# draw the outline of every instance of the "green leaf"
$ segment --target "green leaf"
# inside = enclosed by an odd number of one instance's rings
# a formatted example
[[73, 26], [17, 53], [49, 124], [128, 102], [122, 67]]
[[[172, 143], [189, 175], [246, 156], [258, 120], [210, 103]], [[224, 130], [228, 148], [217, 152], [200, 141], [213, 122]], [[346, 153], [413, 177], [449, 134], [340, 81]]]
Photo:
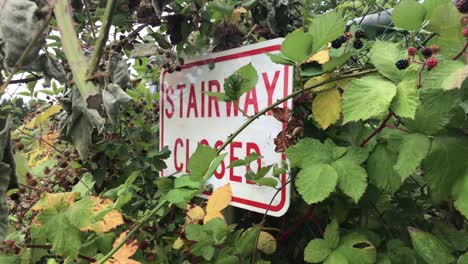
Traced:
[[382, 190], [389, 193], [393, 193], [398, 190], [402, 182], [401, 176], [397, 173], [393, 167], [397, 159], [397, 155], [391, 152], [386, 146], [382, 145], [377, 145], [373, 152], [371, 153], [367, 162], [367, 170], [370, 182]]
[[[245, 93], [250, 91], [254, 88], [258, 81], [258, 76], [257, 72], [250, 62], [249, 64], [243, 66], [236, 71], [227, 78], [224, 83], [224, 90], [226, 98], [224, 98], [224, 101], [236, 101]], [[208, 93], [218, 98], [223, 97], [218, 93]]]
[[240, 255], [243, 256], [249, 255], [256, 246], [255, 244], [256, 244], [257, 237], [260, 231], [260, 226], [254, 226], [244, 231], [238, 240], [235, 241], [235, 252]]
[[466, 175], [468, 166], [468, 159], [466, 159], [466, 153], [468, 153], [468, 140], [463, 138], [441, 137], [437, 137], [433, 139], [430, 151], [426, 159], [422, 162], [422, 166], [425, 178], [429, 187], [431, 196], [435, 202], [439, 202], [448, 198], [456, 181], [463, 178]]
[[228, 101], [228, 98], [226, 94], [219, 92], [205, 92], [206, 95], [209, 96], [215, 97], [218, 101]]
[[273, 62], [278, 64], [289, 65], [294, 65], [296, 64], [284, 56], [284, 54], [280, 53], [276, 54], [268, 53], [265, 55], [269, 56], [272, 61]]
[[319, 140], [311, 138], [306, 138], [301, 140], [295, 145], [288, 148], [286, 152], [288, 158], [290, 162], [291, 167], [304, 167], [310, 164], [317, 163], [327, 163], [332, 160], [332, 156], [331, 151], [328, 146], [322, 144]]
[[258, 159], [258, 158], [262, 158], [260, 157], [262, 156], [255, 152], [252, 153], [244, 159], [240, 159], [236, 160], [229, 165], [228, 168], [242, 166], [247, 166], [252, 162]]
[[201, 181], [203, 177], [209, 168], [212, 161], [217, 155], [216, 150], [208, 146], [202, 145], [203, 144], [198, 144], [197, 148], [190, 158], [188, 163], [188, 167], [191, 178], [195, 180]]
[[412, 227], [408, 227], [408, 231], [410, 235], [413, 246], [417, 253], [428, 263], [436, 263], [440, 264], [451, 263], [455, 260], [445, 245], [441, 241], [431, 234]]
[[332, 251], [328, 244], [325, 240], [321, 239], [314, 239], [309, 242], [304, 250], [304, 261], [308, 262], [309, 263], [319, 263], [323, 261]]
[[187, 187], [191, 189], [198, 189], [202, 187], [202, 183], [199, 181], [194, 181], [190, 176], [186, 175], [178, 177], [174, 180], [174, 188], [183, 188]]
[[334, 70], [339, 67], [345, 63], [352, 57], [352, 53], [349, 53], [349, 52], [337, 57], [332, 59], [324, 64], [323, 64], [322, 68], [324, 72], [326, 72]]
[[442, 222], [443, 221], [438, 221], [434, 224], [434, 228], [431, 233], [436, 236], [448, 247], [458, 251], [466, 251], [468, 248], [468, 234], [464, 229], [459, 230]]
[[424, 89], [440, 89], [445, 90], [460, 89], [463, 82], [467, 79], [468, 75], [468, 66], [466, 66], [462, 63], [458, 61], [446, 61], [441, 61], [440, 65], [429, 72], [426, 77], [423, 85]]
[[371, 264], [376, 262], [376, 257], [377, 253], [375, 248], [372, 244], [364, 235], [357, 233], [352, 233], [347, 235], [342, 238], [338, 247], [335, 251], [343, 255], [347, 260], [349, 264]]
[[426, 10], [426, 19], [430, 19], [432, 15], [434, 9], [440, 6], [450, 3], [450, 0], [425, 0], [423, 3], [424, 6]]
[[76, 192], [80, 193], [81, 197], [84, 197], [88, 195], [92, 194], [94, 186], [96, 182], [94, 179], [94, 177], [91, 173], [87, 172], [86, 171], [81, 177], [79, 182], [72, 188], [72, 192]]
[[349, 263], [345, 256], [339, 252], [338, 251], [334, 251], [328, 256], [324, 262], [324, 264], [347, 264]]
[[400, 117], [414, 119], [416, 112], [416, 110], [419, 104], [419, 94], [418, 89], [416, 85], [416, 81], [401, 81], [397, 86], [397, 91], [396, 95], [391, 104], [391, 108], [394, 113]]
[[434, 135], [443, 129], [450, 121], [453, 115], [452, 111], [460, 102], [459, 90], [444, 91], [440, 89], [437, 90], [433, 89], [421, 89], [420, 94], [421, 98], [421, 102], [416, 111], [414, 120], [406, 118], [402, 120], [406, 127], [421, 134]]
[[348, 157], [344, 157], [332, 163], [332, 167], [336, 170], [338, 177], [338, 187], [347, 195], [352, 198], [355, 203], [357, 203], [365, 192], [367, 185], [367, 174], [365, 169], [357, 163]]
[[168, 192], [164, 197], [168, 202], [176, 204], [181, 204], [189, 202], [193, 197], [200, 193], [200, 191], [196, 189], [184, 188], [180, 188], [178, 189], [174, 189]]
[[46, 221], [42, 228], [45, 228], [47, 235], [48, 239], [52, 245], [52, 252], [58, 255], [69, 257], [73, 259], [77, 257], [81, 244], [80, 234], [80, 230], [74, 226], [70, 224], [68, 220], [64, 214], [58, 214]]
[[269, 178], [252, 179], [248, 179], [251, 181], [255, 183], [260, 185], [272, 187], [276, 187], [278, 184], [278, 183], [277, 179], [268, 177]]
[[207, 181], [214, 173], [218, 167], [222, 162], [227, 155], [227, 153], [224, 153], [215, 158], [211, 163], [208, 169], [203, 178], [203, 183]]
[[412, 31], [419, 29], [424, 20], [426, 13], [426, 11], [423, 5], [414, 0], [403, 0], [398, 3], [392, 13], [392, 20], [395, 26], [404, 29]]
[[453, 196], [455, 200], [454, 205], [457, 210], [465, 216], [465, 218], [468, 218], [468, 192], [466, 191], [468, 188], [468, 171], [466, 171], [464, 176], [459, 179], [458, 180], [453, 187], [452, 192], [452, 196]]
[[335, 219], [333, 219], [327, 226], [324, 233], [324, 238], [327, 243], [328, 243], [329, 247], [334, 249], [335, 248], [337, 247], [340, 239], [339, 232], [339, 228], [338, 221]]
[[287, 59], [296, 63], [301, 63], [308, 59], [312, 53], [312, 35], [304, 33], [303, 29], [301, 28], [295, 30], [287, 35], [284, 40], [281, 47], [281, 52]]
[[365, 120], [382, 115], [387, 112], [391, 102], [396, 93], [396, 87], [394, 84], [379, 77], [374, 76], [370, 76], [360, 79], [355, 79], [350, 83], [344, 93], [343, 106], [343, 110], [344, 118], [343, 123], [347, 123], [351, 121]]
[[322, 201], [328, 197], [335, 189], [337, 182], [338, 176], [336, 170], [331, 166], [327, 164], [319, 163], [312, 163], [300, 171], [297, 176], [295, 183], [297, 190], [304, 200], [309, 204], [317, 203]]
[[380, 74], [391, 80], [395, 82], [401, 81], [403, 78], [406, 70], [399, 70], [395, 65], [396, 61], [406, 58], [407, 56], [405, 49], [400, 46], [398, 43], [385, 42], [377, 40], [374, 44], [370, 52], [370, 56], [372, 64], [376, 67]]
[[429, 150], [430, 145], [430, 141], [428, 137], [424, 135], [420, 134], [409, 134], [404, 137], [400, 147], [397, 161], [393, 168], [401, 177], [403, 181], [414, 172], [421, 162], [427, 155]]
[[314, 54], [324, 47], [330, 42], [342, 35], [345, 27], [345, 23], [342, 16], [335, 12], [330, 12], [313, 18], [312, 24], [308, 28], [308, 33], [312, 36], [313, 40], [312, 49], [312, 54]]

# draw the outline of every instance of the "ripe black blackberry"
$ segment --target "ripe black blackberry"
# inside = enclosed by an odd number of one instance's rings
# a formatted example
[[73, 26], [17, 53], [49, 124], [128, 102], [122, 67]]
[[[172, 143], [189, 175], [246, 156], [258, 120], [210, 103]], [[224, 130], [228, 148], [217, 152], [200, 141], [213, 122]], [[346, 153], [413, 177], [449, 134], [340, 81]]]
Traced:
[[363, 46], [363, 42], [359, 39], [355, 39], [353, 42], [353, 47], [356, 49], [361, 49]]
[[354, 35], [355, 37], [355, 38], [359, 39], [361, 38], [365, 38], [365, 33], [361, 30], [357, 30]]
[[457, 0], [456, 2], [456, 6], [459, 11], [459, 12], [464, 13], [468, 13], [468, 0]]
[[422, 55], [426, 58], [428, 58], [432, 56], [433, 52], [431, 48], [426, 47], [422, 49]]
[[403, 70], [407, 68], [408, 68], [409, 64], [409, 61], [406, 59], [402, 59], [398, 61], [395, 64], [395, 65], [399, 70]]
[[342, 43], [339, 39], [336, 39], [332, 41], [331, 44], [332, 48], [337, 49], [341, 47]]
[[342, 44], [346, 42], [349, 39], [344, 35], [341, 36], [336, 39], [332, 41], [332, 47], [336, 49], [340, 48]]

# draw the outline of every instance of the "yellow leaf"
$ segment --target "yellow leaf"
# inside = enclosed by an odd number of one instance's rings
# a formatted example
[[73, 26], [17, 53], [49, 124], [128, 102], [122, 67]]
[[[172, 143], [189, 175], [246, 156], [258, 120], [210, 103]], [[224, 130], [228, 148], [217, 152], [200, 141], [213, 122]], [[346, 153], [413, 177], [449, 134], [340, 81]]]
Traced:
[[68, 192], [66, 193], [46, 193], [42, 194], [41, 198], [32, 208], [32, 210], [38, 211], [39, 210], [45, 210], [55, 208], [63, 204], [70, 205], [74, 203], [76, 198], [78, 197], [78, 193], [74, 192]]
[[206, 216], [204, 217], [203, 222], [205, 224], [209, 222], [211, 220], [217, 218], [223, 219], [224, 221], [224, 216], [220, 213], [222, 212], [216, 211], [209, 211], [211, 212], [207, 212]]
[[233, 24], [238, 23], [240, 21], [241, 17], [241, 15], [246, 13], [248, 11], [243, 7], [239, 7], [235, 9], [234, 9], [232, 13], [230, 18], [229, 18], [227, 22]]
[[62, 109], [61, 106], [62, 105], [53, 105], [44, 111], [39, 114], [28, 123], [24, 126], [27, 128], [32, 128], [37, 125], [39, 125], [49, 118], [50, 117], [58, 112]]
[[[307, 89], [313, 86], [328, 80], [333, 76], [331, 74], [325, 73], [327, 74], [322, 74], [322, 75], [310, 78], [304, 85], [304, 88]], [[336, 82], [331, 82], [326, 84], [313, 89], [315, 90], [312, 90], [316, 92], [320, 91], [330, 89], [336, 86]]]
[[215, 190], [209, 198], [208, 200], [206, 209], [207, 213], [214, 211], [218, 211], [218, 212], [222, 210], [228, 206], [232, 198], [232, 192], [230, 184], [229, 183]]
[[[203, 219], [205, 215], [205, 213], [203, 209], [199, 206], [195, 206], [192, 208], [188, 209], [187, 214], [186, 212], [185, 223], [188, 224], [197, 223]], [[187, 206], [190, 207], [190, 205]]]
[[180, 237], [178, 237], [174, 242], [172, 246], [173, 249], [178, 250], [182, 248], [185, 244], [182, 238]]
[[320, 92], [313, 100], [312, 110], [314, 118], [320, 126], [324, 129], [328, 128], [332, 124], [333, 124], [340, 118], [341, 106], [341, 97], [339, 92], [336, 88]]
[[[102, 220], [98, 221], [98, 222], [86, 227], [79, 229], [82, 231], [92, 230], [98, 233], [104, 233], [109, 231], [124, 223], [123, 217], [118, 211], [114, 209], [106, 213]], [[109, 199], [100, 198], [100, 197], [91, 196], [90, 198], [94, 205], [92, 210], [95, 217], [103, 210], [113, 205], [113, 202]]]
[[353, 79], [352, 78], [348, 78], [346, 79], [342, 79], [344, 80], [337, 81], [337, 86], [340, 88], [344, 90], [346, 90], [346, 89], [348, 85]]
[[272, 235], [267, 232], [263, 231], [261, 231], [259, 235], [257, 246], [257, 249], [263, 252], [268, 255], [269, 255], [273, 254], [276, 250], [277, 246], [277, 243], [275, 239]]
[[29, 159], [28, 166], [33, 167], [37, 166], [39, 164], [48, 160], [52, 157], [55, 150], [53, 147], [55, 143], [55, 141], [60, 137], [59, 132], [49, 132], [49, 133], [41, 135], [40, 139], [38, 142], [38, 148], [28, 153], [29, 157]]
[[[107, 262], [106, 260], [106, 264], [141, 264], [140, 262], [130, 259], [136, 252], [138, 249], [138, 242], [135, 238], [135, 240], [130, 240], [125, 243]], [[124, 232], [120, 234], [119, 238], [114, 241], [113, 247], [115, 247], [125, 238], [128, 233], [129, 232]]]
[[310, 57], [306, 62], [307, 63], [309, 63], [315, 61], [320, 64], [323, 64], [329, 61], [330, 59], [329, 50], [331, 49], [328, 47], [318, 52]]

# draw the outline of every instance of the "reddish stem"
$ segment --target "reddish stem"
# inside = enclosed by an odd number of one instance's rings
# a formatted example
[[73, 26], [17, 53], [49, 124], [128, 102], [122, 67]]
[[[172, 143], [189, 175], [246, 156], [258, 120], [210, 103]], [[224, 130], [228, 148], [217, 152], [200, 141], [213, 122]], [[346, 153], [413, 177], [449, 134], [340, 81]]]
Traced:
[[369, 143], [370, 140], [383, 130], [386, 126], [388, 122], [393, 115], [394, 114], [390, 111], [388, 115], [384, 118], [381, 124], [373, 131], [371, 135], [370, 135], [358, 146], [362, 147], [366, 146], [365, 145]]
[[453, 58], [453, 60], [457, 60], [459, 58], [465, 53], [468, 48], [468, 41], [467, 41], [460, 52]]
[[299, 228], [303, 225], [304, 221], [305, 222], [313, 216], [315, 207], [309, 207], [309, 210], [301, 217], [297, 220], [295, 224], [285, 231], [278, 235], [277, 240], [278, 241], [287, 239], [290, 235], [294, 233]]

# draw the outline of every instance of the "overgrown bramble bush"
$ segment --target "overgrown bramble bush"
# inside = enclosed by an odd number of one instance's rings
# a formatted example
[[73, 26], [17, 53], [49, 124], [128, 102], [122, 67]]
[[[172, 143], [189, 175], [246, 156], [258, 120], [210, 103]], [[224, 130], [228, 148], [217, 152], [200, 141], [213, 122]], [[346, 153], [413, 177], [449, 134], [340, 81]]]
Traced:
[[[468, 213], [468, 150], [467, 33], [466, 1], [427, 0], [422, 3], [413, 0], [393, 1], [281, 1], [259, 0], [170, 1], [128, 0], [89, 1], [0, 0], [0, 27], [1, 93], [10, 85], [25, 83], [27, 89], [19, 94], [27, 98], [28, 106], [16, 97], [1, 106], [0, 159], [0, 194], [8, 199], [0, 206], [1, 263], [366, 263], [468, 263], [466, 221]], [[251, 117], [246, 115], [247, 125], [269, 109], [287, 127], [274, 140], [277, 151], [286, 153], [290, 162], [250, 172], [245, 176], [258, 184], [277, 186], [275, 179], [264, 175], [288, 173], [289, 183], [294, 187], [290, 209], [281, 219], [233, 208], [225, 221], [225, 209], [231, 200], [230, 185], [216, 189], [207, 202], [197, 196], [225, 156], [224, 150], [200, 145], [189, 160], [190, 174], [179, 177], [158, 177], [171, 151], [158, 145], [159, 95], [157, 87], [160, 71], [179, 72], [186, 58], [284, 36], [280, 54], [269, 54], [273, 62], [294, 66], [294, 93], [283, 100], [294, 98], [294, 109], [285, 109], [272, 106]], [[256, 83], [258, 76], [252, 65], [247, 65], [228, 78], [223, 93], [209, 94], [221, 101], [234, 102]], [[374, 21], [374, 13], [386, 14], [391, 7], [391, 21]], [[259, 158], [254, 153], [235, 164], [245, 166]], [[226, 135], [229, 143], [236, 135]]]

